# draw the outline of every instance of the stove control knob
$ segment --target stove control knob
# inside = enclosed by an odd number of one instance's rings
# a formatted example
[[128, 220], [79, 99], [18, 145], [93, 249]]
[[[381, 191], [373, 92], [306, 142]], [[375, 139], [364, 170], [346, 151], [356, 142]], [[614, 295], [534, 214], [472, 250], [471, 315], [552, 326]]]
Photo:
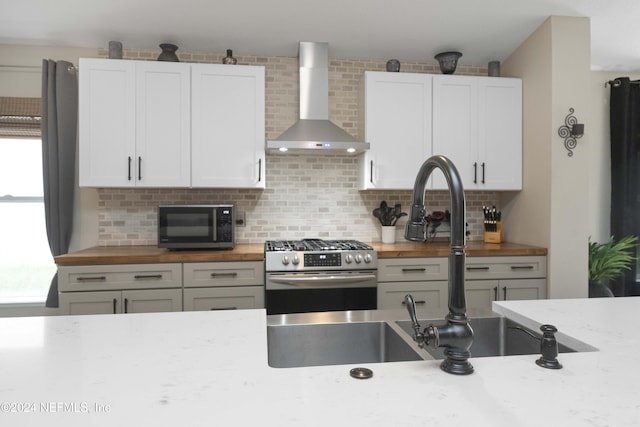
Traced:
[[300, 262], [299, 256], [295, 255], [294, 256], [291, 262], [292, 262], [293, 265], [298, 265]]
[[359, 264], [360, 263], [362, 262], [362, 255], [360, 254], [356, 254], [355, 257], [355, 262]]
[[290, 261], [288, 256], [285, 255], [282, 260], [283, 265], [288, 265]]
[[345, 259], [345, 261], [347, 264], [351, 264], [353, 260], [353, 256], [350, 254], [346, 254]]
[[370, 263], [372, 260], [372, 256], [370, 254], [366, 254], [365, 253], [364, 258], [365, 263]]

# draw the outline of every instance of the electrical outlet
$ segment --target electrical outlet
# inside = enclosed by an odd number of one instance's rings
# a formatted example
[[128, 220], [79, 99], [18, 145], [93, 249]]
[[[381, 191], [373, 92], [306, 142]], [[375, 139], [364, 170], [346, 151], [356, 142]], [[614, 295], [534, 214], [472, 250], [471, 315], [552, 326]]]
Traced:
[[238, 226], [242, 227], [246, 226], [246, 218], [245, 211], [237, 211], [236, 214], [235, 222], [236, 226]]

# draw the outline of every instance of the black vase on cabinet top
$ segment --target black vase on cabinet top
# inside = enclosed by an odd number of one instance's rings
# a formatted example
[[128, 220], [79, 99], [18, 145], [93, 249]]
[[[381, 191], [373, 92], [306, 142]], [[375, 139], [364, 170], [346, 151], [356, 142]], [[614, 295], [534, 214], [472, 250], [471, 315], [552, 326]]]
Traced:
[[227, 49], [226, 52], [227, 56], [223, 58], [222, 63], [224, 64], [233, 65], [237, 64], [237, 59], [233, 57], [231, 49]]
[[462, 53], [454, 51], [447, 52], [443, 52], [438, 54], [434, 57], [439, 63], [440, 69], [443, 74], [452, 74], [456, 71], [457, 63], [458, 59], [462, 56]]
[[159, 45], [162, 50], [161, 54], [158, 56], [157, 60], [159, 61], [176, 62], [180, 62], [178, 57], [175, 52], [176, 52], [178, 48], [175, 44], [164, 43]]

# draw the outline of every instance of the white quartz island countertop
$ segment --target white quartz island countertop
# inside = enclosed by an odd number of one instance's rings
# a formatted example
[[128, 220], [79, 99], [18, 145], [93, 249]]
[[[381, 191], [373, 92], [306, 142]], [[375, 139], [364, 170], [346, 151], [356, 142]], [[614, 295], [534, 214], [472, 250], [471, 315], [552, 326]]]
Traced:
[[266, 317], [264, 310], [18, 318], [0, 318], [0, 425], [5, 426], [418, 426], [640, 426], [640, 340], [638, 330], [639, 298], [596, 299], [495, 302], [493, 310], [533, 328], [547, 322], [558, 327], [561, 343], [566, 335], [594, 346], [600, 351], [560, 354], [561, 370], [542, 369], [534, 363], [538, 355], [471, 358], [476, 372], [465, 377], [441, 372], [438, 361], [426, 361], [362, 364], [375, 372], [373, 378], [359, 381], [348, 376], [353, 365], [276, 369], [267, 365]]

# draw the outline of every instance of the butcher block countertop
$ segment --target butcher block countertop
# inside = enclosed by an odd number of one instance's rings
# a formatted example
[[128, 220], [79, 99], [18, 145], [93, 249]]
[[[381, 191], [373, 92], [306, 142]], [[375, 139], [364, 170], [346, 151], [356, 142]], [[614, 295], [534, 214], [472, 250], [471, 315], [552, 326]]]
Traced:
[[[116, 246], [94, 247], [55, 257], [55, 261], [58, 266], [112, 264], [178, 263], [187, 262], [246, 261], [262, 261], [264, 257], [264, 244], [239, 244], [232, 250], [190, 250], [172, 251], [154, 246]], [[369, 244], [377, 251], [379, 258], [413, 257], [443, 257], [449, 255], [449, 246], [447, 242], [426, 243], [400, 242], [393, 244], [384, 244], [377, 242]], [[482, 242], [468, 242], [466, 248], [467, 256], [504, 256], [547, 255], [547, 249], [539, 247], [511, 243], [491, 244], [486, 244]]]

